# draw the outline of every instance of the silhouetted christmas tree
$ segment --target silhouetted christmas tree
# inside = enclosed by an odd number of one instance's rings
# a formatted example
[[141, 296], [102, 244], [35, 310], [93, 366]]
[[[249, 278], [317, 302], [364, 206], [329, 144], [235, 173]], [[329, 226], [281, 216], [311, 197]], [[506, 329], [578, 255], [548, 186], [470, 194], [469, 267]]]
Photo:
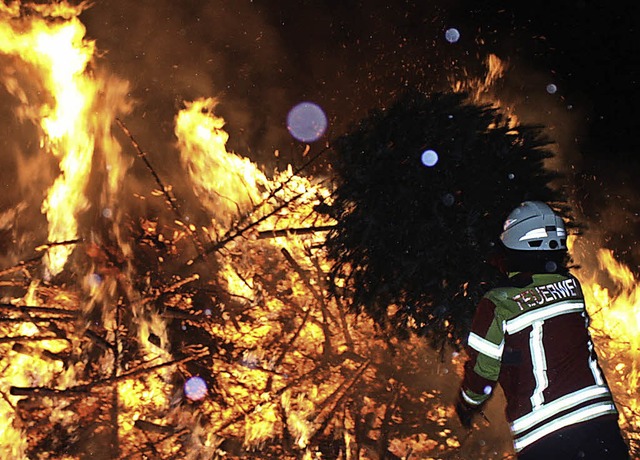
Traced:
[[375, 111], [334, 143], [337, 159], [334, 165], [338, 179], [332, 211], [338, 223], [328, 235], [326, 243], [333, 266], [330, 274], [336, 286], [345, 285], [351, 293], [354, 308], [368, 313], [381, 325], [402, 334], [412, 329], [440, 344], [465, 337], [478, 300], [499, 274], [488, 262], [508, 213], [525, 199], [541, 200], [554, 204], [565, 215], [566, 206], [561, 193], [550, 185], [559, 175], [544, 168], [544, 159], [554, 156], [540, 126], [516, 126], [496, 108], [470, 103], [463, 93], [424, 94], [412, 92], [401, 97], [389, 108]]

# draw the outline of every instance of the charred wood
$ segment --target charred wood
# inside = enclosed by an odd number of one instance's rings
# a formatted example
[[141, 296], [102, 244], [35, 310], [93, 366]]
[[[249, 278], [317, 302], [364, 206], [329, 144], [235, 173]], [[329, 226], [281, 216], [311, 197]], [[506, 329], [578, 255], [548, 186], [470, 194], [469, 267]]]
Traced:
[[134, 426], [137, 428], [146, 432], [165, 434], [173, 434], [175, 431], [175, 427], [164, 425], [159, 424], [140, 419], [135, 421]]
[[0, 303], [0, 310], [18, 311], [21, 313], [29, 314], [32, 313], [47, 313], [63, 315], [74, 316], [79, 316], [79, 312], [75, 310], [70, 310], [61, 308], [40, 306], [16, 305], [4, 303]]
[[29, 317], [28, 319], [22, 318], [12, 318], [0, 317], [0, 323], [22, 323], [26, 322], [37, 323], [49, 323], [54, 322], [69, 323], [74, 323], [77, 319], [73, 317]]
[[281, 251], [284, 256], [289, 263], [299, 275], [302, 280], [313, 296], [318, 302], [321, 308], [323, 318], [322, 327], [325, 339], [324, 345], [324, 353], [326, 357], [331, 354], [332, 347], [330, 339], [331, 334], [327, 322], [328, 317], [335, 320], [327, 308], [326, 303], [324, 298], [313, 285], [307, 272], [297, 263], [293, 257], [284, 247]]
[[56, 336], [11, 336], [7, 337], [0, 337], [0, 344], [5, 343], [10, 343], [17, 342], [15, 343], [36, 342], [54, 340], [60, 340], [60, 338]]

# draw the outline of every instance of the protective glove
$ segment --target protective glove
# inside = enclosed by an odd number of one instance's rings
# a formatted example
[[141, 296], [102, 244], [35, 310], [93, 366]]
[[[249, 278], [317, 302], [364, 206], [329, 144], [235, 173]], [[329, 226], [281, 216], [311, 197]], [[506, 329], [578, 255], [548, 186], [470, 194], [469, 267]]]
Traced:
[[458, 397], [455, 406], [456, 413], [463, 427], [469, 430], [472, 428], [472, 422], [475, 415], [480, 409], [469, 405], [460, 397]]

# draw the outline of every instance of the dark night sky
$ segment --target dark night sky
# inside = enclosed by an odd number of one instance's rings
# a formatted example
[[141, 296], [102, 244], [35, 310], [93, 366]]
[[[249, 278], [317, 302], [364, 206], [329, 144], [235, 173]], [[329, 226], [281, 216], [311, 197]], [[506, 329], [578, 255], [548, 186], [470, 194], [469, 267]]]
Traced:
[[511, 2], [513, 8], [501, 8], [499, 2], [493, 2], [493, 6], [470, 16], [487, 29], [496, 31], [489, 47], [500, 55], [517, 56], [540, 70], [554, 73], [565, 99], [583, 105], [586, 110], [584, 120], [587, 136], [581, 144], [582, 152], [588, 155], [613, 154], [634, 157], [640, 146], [637, 134], [640, 127], [640, 113], [637, 106], [640, 101], [640, 42], [638, 38], [640, 15], [639, 3], [571, 1], [567, 2]]
[[[388, 2], [305, 2], [309, 8], [320, 3], [333, 10], [328, 24], [318, 25], [318, 29], [327, 28], [330, 36], [342, 39], [345, 47], [359, 50], [364, 57], [350, 62], [352, 66], [365, 65], [375, 77], [363, 86], [394, 89], [404, 83], [422, 86], [425, 80], [438, 90], [447, 78], [461, 79], [464, 75], [479, 76], [484, 70], [481, 63], [492, 52], [509, 65], [499, 95], [512, 103], [516, 113], [524, 122], [548, 125], [551, 139], [557, 142], [559, 154], [570, 164], [576, 203], [590, 227], [605, 232], [599, 244], [616, 249], [618, 256], [632, 263], [638, 259], [636, 236], [640, 230], [640, 207], [637, 176], [640, 171], [640, 57], [640, 3], [573, 1], [555, 2], [462, 1], [455, 2], [395, 2], [391, 9]], [[281, 9], [271, 10], [271, 15], [284, 23], [299, 21], [306, 30], [315, 30], [303, 12], [285, 6], [292, 2], [281, 1]], [[305, 41], [295, 41], [295, 34], [303, 32], [281, 27], [288, 41], [294, 41], [294, 54], [310, 44]], [[455, 26], [462, 33], [459, 43], [450, 44], [443, 40], [444, 30]], [[545, 91], [548, 83], [556, 84], [558, 91], [552, 96]], [[387, 101], [378, 91], [380, 105]], [[311, 54], [312, 59], [323, 55], [319, 52]], [[335, 34], [336, 22], [342, 34]]]
[[640, 211], [638, 177], [640, 170], [640, 42], [640, 3], [572, 1], [541, 4], [537, 2], [519, 2], [510, 9], [504, 6], [508, 2], [490, 2], [492, 6], [470, 16], [474, 23], [486, 24], [483, 28], [496, 32], [486, 46], [501, 56], [509, 56], [543, 73], [547, 72], [552, 75], [566, 106], [572, 106], [575, 112], [569, 120], [572, 126], [569, 137], [574, 143], [566, 142], [559, 147], [576, 151], [575, 200], [592, 234], [600, 235], [594, 244], [614, 249], [617, 257], [626, 262], [637, 273], [640, 258], [637, 241], [640, 230]]
[[[281, 1], [256, 1], [289, 46], [290, 58], [301, 62], [326, 59], [325, 53], [331, 53], [331, 43], [340, 43], [354, 53], [343, 53], [343, 57], [357, 57], [348, 63], [353, 66], [370, 66], [371, 72], [386, 76], [385, 85], [392, 90], [394, 77], [410, 79], [400, 68], [406, 65], [410, 72], [429, 65], [428, 60], [441, 65], [452, 74], [461, 67], [473, 68], [487, 53], [494, 53], [510, 63], [512, 69], [522, 68], [545, 76], [559, 87], [558, 95], [566, 106], [581, 112], [577, 121], [583, 135], [579, 140], [579, 150], [586, 156], [620, 156], [635, 163], [635, 152], [640, 151], [640, 140], [636, 134], [640, 127], [640, 41], [639, 37], [640, 5], [636, 2], [591, 2], [582, 0], [561, 2], [463, 1], [455, 2], [310, 1], [297, 2]], [[457, 27], [462, 33], [461, 42], [448, 48], [441, 34], [448, 27]], [[437, 82], [444, 76], [442, 71], [435, 79], [432, 71], [424, 73], [424, 78]], [[402, 39], [407, 45], [401, 49], [396, 46]], [[388, 69], [395, 65], [396, 73]]]

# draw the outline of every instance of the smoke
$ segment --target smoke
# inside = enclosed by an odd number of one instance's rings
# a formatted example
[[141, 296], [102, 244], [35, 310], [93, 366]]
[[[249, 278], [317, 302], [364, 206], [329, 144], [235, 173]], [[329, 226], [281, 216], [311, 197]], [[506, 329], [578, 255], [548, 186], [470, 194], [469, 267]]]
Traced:
[[331, 120], [327, 139], [341, 134], [369, 110], [388, 103], [403, 86], [420, 86], [426, 89], [446, 81], [443, 72], [450, 57], [439, 48], [450, 45], [445, 39], [446, 15], [437, 4], [391, 7], [384, 2], [343, 2], [330, 1], [306, 2], [277, 1], [208, 2], [142, 1], [133, 3], [122, 0], [98, 0], [81, 15], [90, 35], [105, 54], [100, 62], [131, 83], [137, 108], [126, 121], [147, 150], [164, 159], [173, 160], [173, 118], [184, 102], [201, 97], [217, 97], [220, 101], [219, 110], [227, 122], [230, 149], [269, 166], [275, 165], [274, 152], [279, 149], [281, 162], [297, 161], [305, 147], [291, 138], [285, 127], [287, 111], [301, 100], [310, 100], [322, 106]]

